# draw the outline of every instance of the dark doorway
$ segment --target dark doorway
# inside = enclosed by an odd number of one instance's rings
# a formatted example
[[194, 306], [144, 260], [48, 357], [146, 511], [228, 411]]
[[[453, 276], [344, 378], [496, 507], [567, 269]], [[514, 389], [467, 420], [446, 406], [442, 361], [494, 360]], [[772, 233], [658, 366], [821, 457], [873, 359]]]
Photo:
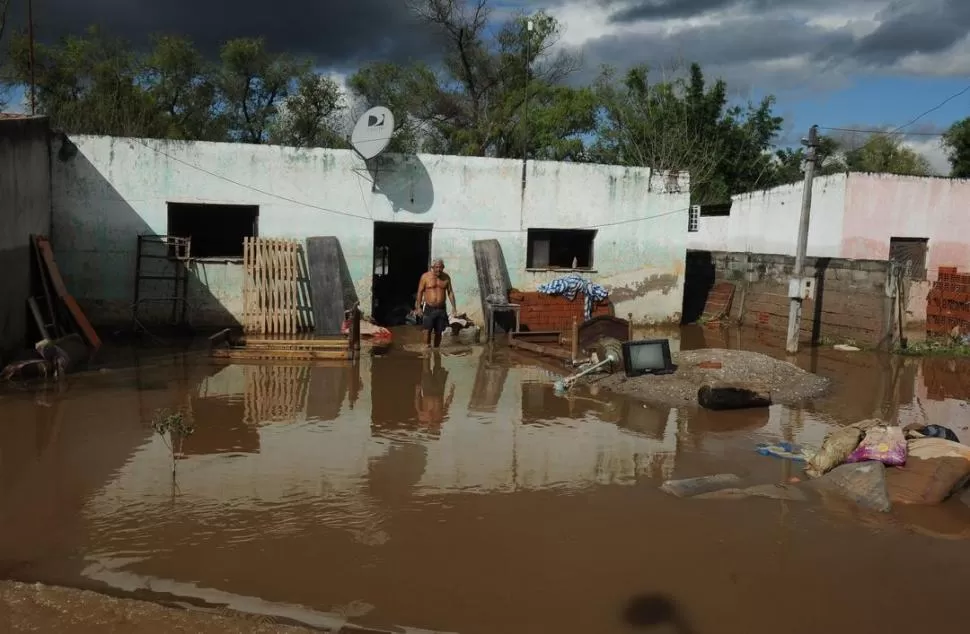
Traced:
[[373, 317], [378, 324], [386, 327], [406, 324], [407, 313], [414, 307], [415, 295], [421, 275], [430, 269], [432, 224], [375, 222], [374, 235], [374, 261], [372, 294], [373, 300]]
[[715, 283], [715, 264], [711, 252], [707, 251], [688, 250], [686, 256], [685, 284], [682, 314], [682, 324], [693, 324], [702, 316], [711, 289]]

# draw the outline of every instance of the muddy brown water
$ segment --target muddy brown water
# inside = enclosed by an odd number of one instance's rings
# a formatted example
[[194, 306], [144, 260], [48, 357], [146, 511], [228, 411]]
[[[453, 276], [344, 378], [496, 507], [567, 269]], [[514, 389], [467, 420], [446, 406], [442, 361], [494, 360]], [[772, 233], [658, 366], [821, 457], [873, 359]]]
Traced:
[[[784, 408], [724, 417], [684, 410], [649, 408], [596, 390], [555, 397], [550, 371], [504, 349], [448, 348], [426, 358], [400, 349], [357, 365], [217, 364], [198, 354], [163, 356], [132, 367], [72, 377], [65, 389], [3, 390], [0, 400], [0, 575], [197, 604], [221, 605], [330, 628], [348, 622], [468, 634], [669, 631], [706, 633], [956, 631], [965, 625], [965, 587], [956, 581], [970, 566], [970, 510], [955, 499], [937, 508], [901, 508], [886, 516], [868, 515], [837, 501], [796, 503], [771, 500], [705, 501], [672, 499], [657, 490], [663, 479], [732, 471], [754, 483], [782, 482], [798, 471], [754, 452], [756, 443], [780, 440], [816, 444], [831, 426], [874, 416], [945, 424], [970, 441], [970, 367], [966, 360], [908, 360], [820, 349], [799, 354], [798, 365], [835, 379], [836, 391], [802, 410]], [[780, 342], [749, 333], [686, 329], [671, 334], [675, 346], [745, 348], [783, 356]], [[169, 448], [150, 428], [152, 413], [163, 408], [187, 411], [196, 431], [185, 443], [173, 487]], [[667, 629], [635, 629], [629, 621], [666, 622]]]

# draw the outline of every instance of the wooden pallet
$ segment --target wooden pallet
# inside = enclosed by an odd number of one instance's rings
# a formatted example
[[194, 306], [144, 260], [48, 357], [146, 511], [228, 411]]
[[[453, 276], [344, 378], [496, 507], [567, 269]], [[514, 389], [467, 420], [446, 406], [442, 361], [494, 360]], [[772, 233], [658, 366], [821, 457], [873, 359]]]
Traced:
[[299, 241], [269, 238], [244, 238], [244, 268], [245, 274], [243, 292], [244, 297], [243, 328], [247, 334], [296, 334], [310, 329], [307, 316], [308, 304], [304, 296], [303, 253]]
[[240, 336], [228, 328], [210, 337], [210, 355], [215, 358], [235, 361], [288, 360], [313, 361], [318, 360], [354, 360], [360, 358], [361, 342], [361, 315], [358, 305], [352, 309], [352, 317], [349, 336], [345, 336], [290, 338], [247, 335]]

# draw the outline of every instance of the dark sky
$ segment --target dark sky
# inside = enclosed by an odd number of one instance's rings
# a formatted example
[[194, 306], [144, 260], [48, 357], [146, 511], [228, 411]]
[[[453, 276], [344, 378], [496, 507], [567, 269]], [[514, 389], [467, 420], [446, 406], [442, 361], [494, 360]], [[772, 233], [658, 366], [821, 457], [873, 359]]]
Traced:
[[[403, 0], [189, 0], [34, 0], [35, 26], [39, 38], [48, 39], [80, 31], [90, 24], [98, 24], [109, 34], [121, 36], [137, 44], [145, 44], [154, 33], [187, 35], [204, 51], [215, 51], [224, 40], [244, 36], [265, 36], [273, 49], [316, 56], [321, 66], [354, 66], [364, 60], [424, 58], [435, 53], [435, 46], [427, 30], [414, 22]], [[25, 26], [25, 0], [13, 0], [11, 26]]]
[[[587, 81], [603, 63], [623, 67], [642, 62], [663, 66], [675, 60], [693, 60], [741, 85], [751, 82], [769, 87], [786, 84], [798, 86], [835, 70], [850, 74], [869, 71], [893, 72], [894, 65], [911, 53], [943, 53], [970, 34], [970, 0], [490, 0], [497, 16], [516, 10], [567, 7], [573, 23], [565, 23], [567, 33], [585, 33], [592, 23], [603, 27], [581, 41], [585, 70], [575, 80]], [[34, 0], [38, 37], [45, 40], [81, 30], [95, 22], [108, 32], [144, 45], [152, 33], [186, 34], [203, 50], [212, 54], [226, 38], [264, 35], [273, 49], [314, 56], [319, 66], [348, 71], [369, 60], [435, 59], [439, 50], [429, 29], [415, 22], [403, 0], [89, 0]], [[15, 0], [11, 26], [23, 26], [25, 0]], [[924, 72], [935, 73], [932, 61]]]

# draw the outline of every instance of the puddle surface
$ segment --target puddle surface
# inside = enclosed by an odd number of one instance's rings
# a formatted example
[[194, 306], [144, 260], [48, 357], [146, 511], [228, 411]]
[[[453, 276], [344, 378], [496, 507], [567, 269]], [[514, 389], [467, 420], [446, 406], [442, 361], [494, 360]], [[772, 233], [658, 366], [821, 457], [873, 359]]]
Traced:
[[[727, 416], [647, 407], [599, 392], [554, 396], [550, 370], [524, 364], [516, 353], [467, 348], [424, 357], [403, 351], [361, 360], [359, 366], [218, 365], [200, 357], [178, 356], [131, 368], [73, 378], [65, 391], [0, 392], [0, 575], [21, 579], [150, 593], [276, 615], [328, 627], [349, 621], [366, 625], [403, 625], [457, 633], [631, 632], [623, 611], [636, 596], [647, 621], [669, 614], [673, 603], [697, 634], [842, 631], [882, 633], [887, 627], [872, 609], [891, 610], [894, 630], [950, 631], [964, 619], [962, 585], [938, 581], [970, 568], [970, 510], [955, 501], [932, 509], [901, 509], [886, 517], [871, 517], [846, 507], [767, 500], [687, 501], [664, 496], [657, 488], [665, 478], [732, 472], [757, 482], [781, 482], [793, 474], [787, 463], [755, 454], [756, 443], [781, 440], [816, 444], [831, 426], [874, 416], [941, 423], [968, 438], [970, 370], [965, 361], [881, 359], [873, 355], [825, 350], [801, 354], [798, 364], [836, 380], [836, 392], [802, 410], [784, 408]], [[152, 412], [165, 408], [185, 411], [196, 432], [184, 442], [173, 487], [170, 449], [151, 429]], [[779, 355], [781, 347], [749, 334], [685, 329], [674, 347], [741, 347]], [[931, 590], [934, 601], [912, 601]]]

